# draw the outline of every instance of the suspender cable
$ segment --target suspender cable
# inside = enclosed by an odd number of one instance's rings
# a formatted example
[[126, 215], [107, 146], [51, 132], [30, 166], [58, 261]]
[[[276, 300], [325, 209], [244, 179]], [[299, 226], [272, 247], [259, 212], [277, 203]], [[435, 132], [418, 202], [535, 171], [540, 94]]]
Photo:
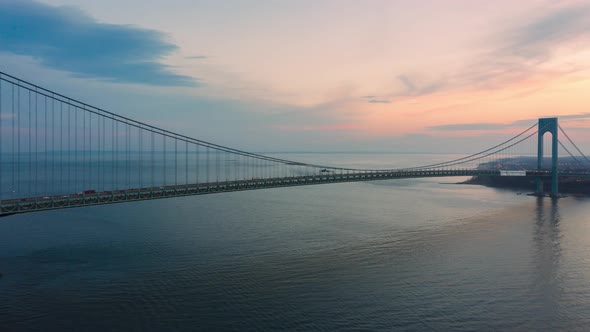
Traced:
[[113, 190], [117, 189], [119, 188], [117, 172], [119, 166], [117, 152], [119, 148], [118, 143], [118, 122], [112, 119], [112, 145], [111, 143], [112, 149], [112, 180]]
[[67, 192], [65, 188], [64, 187], [64, 169], [63, 165], [64, 161], [63, 154], [64, 154], [63, 147], [63, 103], [60, 103], [60, 128], [59, 133], [60, 137], [59, 142], [60, 140], [59, 149], [59, 161], [61, 165], [59, 169], [60, 189], [61, 192], [63, 193]]
[[210, 180], [210, 164], [209, 166], [210, 160], [210, 149], [207, 145], [206, 150], [206, 180], [207, 186], [209, 186]]
[[[88, 142], [86, 135], [87, 135], [88, 131], [86, 128], [87, 122], [86, 124], [86, 119], [87, 113], [83, 107], [82, 109], [82, 115], [83, 129], [82, 133], [83, 138], [82, 157], [83, 168], [82, 169], [81, 179], [87, 179], [88, 183], [84, 183], [85, 188], [80, 188], [83, 190], [91, 188], [90, 177], [90, 172], [88, 168], [87, 158]], [[85, 180], [80, 182], [86, 182]]]
[[163, 148], [163, 185], [166, 186], [166, 147], [166, 136], [162, 134]]
[[150, 166], [151, 172], [151, 186], [152, 188], [155, 187], [155, 135], [152, 131], [151, 134], [151, 168]]
[[[14, 85], [12, 85], [12, 101], [11, 105], [12, 115], [11, 119], [12, 124], [12, 128], [11, 135], [12, 139], [11, 142], [12, 146], [11, 150], [12, 154], [12, 182], [11, 189], [14, 194], [15, 188], [16, 165], [15, 161], [16, 159], [15, 154], [15, 100]], [[20, 155], [20, 153], [16, 153], [16, 154]], [[14, 195], [11, 197], [14, 198]]]
[[225, 176], [225, 181], [228, 181], [229, 179], [229, 161], [230, 156], [229, 153], [225, 153], [224, 151], [225, 157], [226, 155], [225, 162], [224, 170]]
[[31, 92], [29, 89], [29, 109], [28, 107], [29, 115], [29, 120], [28, 125], [29, 131], [29, 138], [28, 143], [29, 147], [28, 152], [29, 176], [28, 187], [28, 191], [27, 195], [32, 195], [32, 181], [29, 179], [33, 179], [32, 157], [32, 107]]
[[189, 180], [189, 158], [189, 147], [188, 142], [185, 142], [185, 184], [187, 184], [188, 186]]
[[[87, 113], [83, 107], [82, 109], [82, 115], [83, 129], [82, 133], [83, 138], [82, 157], [82, 166], [83, 164], [82, 170], [81, 179], [84, 179], [90, 182], [90, 177], [87, 160], [87, 153], [88, 147], [87, 142], [87, 138], [86, 136], [88, 132], [86, 128], [86, 117]], [[85, 187], [80, 189], [84, 190], [92, 187], [90, 183], [84, 183]], [[80, 182], [85, 182], [84, 180]]]
[[197, 144], [195, 144], [195, 158], [196, 168], [195, 183], [198, 184], [199, 182], [199, 145]]
[[105, 191], [106, 189], [106, 177], [104, 173], [106, 172], [106, 161], [105, 163], [106, 157], [105, 155], [106, 151], [106, 117], [102, 117], [102, 141], [101, 148], [102, 148], [101, 152], [100, 167], [101, 171], [98, 173], [101, 174], [101, 191]]
[[2, 154], [2, 148], [3, 140], [2, 138], [3, 134], [2, 125], [2, 121], [3, 97], [4, 90], [2, 86], [1, 73], [0, 74], [0, 201], [2, 200], [3, 196], [3, 191], [5, 188], [4, 184], [2, 182], [2, 177], [3, 171], [2, 166], [4, 159], [3, 155]]
[[55, 100], [52, 100], [51, 117], [52, 120], [51, 125], [51, 146], [52, 154], [51, 152], [52, 157], [51, 170], [51, 179], [52, 179], [51, 183], [54, 184], [56, 176], [55, 171], [55, 118]]
[[102, 158], [102, 117], [98, 115], [97, 120], [97, 142], [96, 161], [97, 175], [96, 179], [97, 181], [97, 185], [96, 187], [98, 191], [104, 191], [102, 183], [102, 164], [101, 166]]
[[139, 171], [138, 169], [139, 179], [139, 188], [143, 188], [143, 179], [142, 174], [143, 176], [143, 170], [142, 168], [143, 164], [142, 162], [144, 153], [143, 148], [143, 134], [141, 129], [138, 129], [138, 143], [139, 147], [138, 156], [138, 165]]
[[[47, 147], [48, 139], [48, 125], [47, 127], [48, 121], [48, 116], [47, 97], [45, 97], [44, 102], [44, 113], [45, 117], [44, 126], [44, 134], [45, 138], [44, 143], [44, 154], [45, 158], [44, 163], [44, 172], [46, 175], [47, 173], [48, 167], [48, 157], [47, 153], [48, 153]], [[46, 176], [44, 180], [44, 191], [47, 196], [48, 194], [48, 182], [47, 175]]]
[[[21, 160], [21, 132], [21, 90], [19, 85], [17, 85], [17, 113], [18, 111], [17, 120], [17, 131], [18, 129], [17, 138], [17, 161], [16, 165], [17, 165], [19, 169], [22, 169]], [[17, 181], [17, 189], [18, 195], [22, 195], [21, 190], [22, 189], [21, 184], [20, 177], [22, 172], [20, 170], [18, 174], [19, 178], [19, 181]]]
[[235, 158], [236, 158], [236, 162], [235, 163], [233, 168], [232, 166], [232, 170], [234, 174], [234, 180], [238, 182], [239, 176], [238, 172], [239, 174], [240, 160], [240, 155], [236, 155]]
[[34, 145], [35, 152], [34, 154], [35, 158], [34, 165], [35, 180], [34, 185], [35, 185], [34, 190], [35, 194], [39, 193], [40, 189], [38, 186], [39, 181], [38, 174], [38, 158], [39, 152], [38, 141], [39, 137], [38, 122], [38, 94], [35, 94], [35, 125], [34, 140], [35, 138]]
[[174, 180], [175, 185], [178, 185], [178, 140], [174, 140], [175, 147], [174, 162], [174, 174], [175, 182]]
[[68, 153], [68, 158], [70, 161], [67, 168], [68, 170], [67, 182], [68, 188], [69, 191], [73, 191], [71, 184], [72, 176], [72, 164], [75, 164], [75, 160], [74, 158], [74, 163], [71, 162], [72, 157], [71, 144], [72, 140], [71, 131], [71, 107], [72, 106], [68, 105], [68, 125], [67, 129], [68, 133], [67, 145]]
[[107, 165], [107, 146], [106, 148], [107, 140], [107, 132], [106, 128], [107, 122], [107, 118], [103, 116], [102, 121], [102, 161], [101, 165], [102, 173], [102, 191], [106, 191], [108, 187], [107, 184], [107, 175], [106, 177], [107, 171], [106, 172]]
[[75, 181], [79, 179], [79, 174], [82, 164], [79, 159], [79, 152], [80, 148], [79, 146], [83, 143], [79, 136], [79, 132], [78, 130], [79, 126], [78, 121], [78, 108], [74, 106], [74, 125], [72, 141], [73, 139], [75, 147], [75, 153], [74, 176], [75, 178], [73, 184], [77, 192], [80, 188], [77, 185], [77, 181]]
[[95, 179], [93, 177], [93, 152], [94, 152], [92, 136], [93, 136], [93, 131], [92, 121], [93, 115], [94, 114], [86, 112], [88, 113], [89, 124], [88, 131], [88, 146], [87, 150], [88, 164], [89, 174], [88, 179], [89, 177], [89, 183], [88, 187], [89, 189], [93, 189], [95, 188], [94, 183]]
[[126, 129], [126, 177], [127, 175], [126, 184], [126, 190], [130, 189], [131, 187], [131, 127], [127, 122]]
[[220, 176], [220, 152], [219, 150], [215, 150], [216, 160], [216, 182], [219, 182]]

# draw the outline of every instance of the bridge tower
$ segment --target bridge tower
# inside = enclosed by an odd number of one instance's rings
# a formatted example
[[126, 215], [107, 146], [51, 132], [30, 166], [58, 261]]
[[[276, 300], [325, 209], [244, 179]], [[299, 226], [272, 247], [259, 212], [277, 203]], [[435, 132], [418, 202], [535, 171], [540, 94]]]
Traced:
[[[543, 154], [543, 135], [548, 132], [552, 134], [552, 153], [551, 176], [551, 196], [558, 196], [558, 123], [558, 118], [540, 118], [538, 121], [538, 148], [537, 169], [542, 170]], [[543, 185], [541, 177], [537, 177], [536, 182], [536, 195], [543, 195]]]

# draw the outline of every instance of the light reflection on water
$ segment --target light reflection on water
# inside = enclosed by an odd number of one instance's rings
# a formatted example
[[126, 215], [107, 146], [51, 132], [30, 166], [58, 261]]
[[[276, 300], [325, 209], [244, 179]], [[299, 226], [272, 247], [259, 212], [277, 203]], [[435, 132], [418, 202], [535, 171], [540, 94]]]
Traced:
[[[518, 195], [513, 192], [477, 186], [447, 184], [460, 179], [419, 179], [411, 180], [353, 183], [253, 191], [143, 202], [15, 216], [0, 220], [0, 330], [27, 330], [51, 327], [55, 330], [270, 330], [274, 329], [313, 330], [583, 330], [590, 325], [590, 245], [590, 199], [570, 197], [557, 200]], [[392, 156], [370, 155], [373, 164], [387, 163]], [[361, 164], [367, 156], [349, 155], [349, 164]]]

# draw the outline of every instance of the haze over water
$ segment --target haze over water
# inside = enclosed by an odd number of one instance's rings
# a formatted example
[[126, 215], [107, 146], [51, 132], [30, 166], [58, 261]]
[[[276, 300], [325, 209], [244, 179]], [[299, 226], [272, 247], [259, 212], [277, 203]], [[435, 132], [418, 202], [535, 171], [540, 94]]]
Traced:
[[[108, 330], [142, 331], [147, 330], [383, 330], [585, 330], [590, 324], [589, 198], [539, 199], [509, 191], [470, 185], [455, 185], [461, 178], [441, 178], [336, 184], [227, 193], [18, 215], [0, 219], [0, 331], [19, 331], [44, 329], [97, 331]], [[372, 166], [418, 164], [427, 156], [378, 154], [289, 155], [290, 159]]]

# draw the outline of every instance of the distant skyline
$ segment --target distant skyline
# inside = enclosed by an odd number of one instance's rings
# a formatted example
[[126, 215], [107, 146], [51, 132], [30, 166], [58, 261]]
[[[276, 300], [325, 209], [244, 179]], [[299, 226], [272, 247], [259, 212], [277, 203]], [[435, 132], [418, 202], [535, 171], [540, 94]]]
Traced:
[[0, 70], [120, 114], [208, 141], [254, 151], [321, 151], [464, 152], [480, 150], [533, 124], [538, 117], [557, 116], [584, 152], [590, 153], [590, 5], [585, 1], [405, 1], [387, 0], [347, 1], [259, 1], [171, 0], [165, 1], [19, 0], [0, 0]]

